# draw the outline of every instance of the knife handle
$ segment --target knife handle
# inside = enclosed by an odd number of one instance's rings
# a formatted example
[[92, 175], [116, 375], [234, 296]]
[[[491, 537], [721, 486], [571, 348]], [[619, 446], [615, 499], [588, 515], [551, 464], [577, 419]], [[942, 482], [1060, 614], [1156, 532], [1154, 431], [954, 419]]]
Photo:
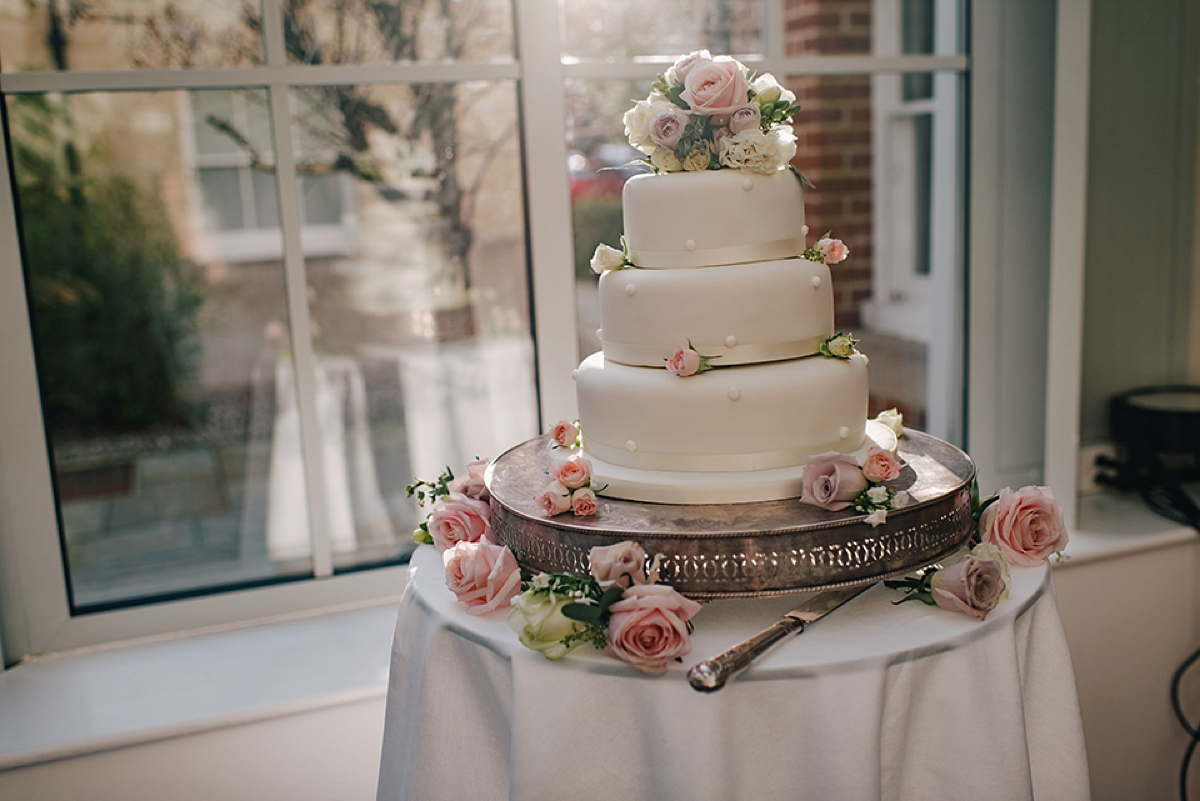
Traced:
[[796, 618], [786, 617], [779, 620], [775, 624], [731, 648], [718, 656], [695, 665], [688, 673], [689, 682], [695, 690], [703, 692], [713, 692], [724, 686], [726, 682], [745, 669], [756, 659], [778, 642], [792, 634], [803, 631], [804, 622]]

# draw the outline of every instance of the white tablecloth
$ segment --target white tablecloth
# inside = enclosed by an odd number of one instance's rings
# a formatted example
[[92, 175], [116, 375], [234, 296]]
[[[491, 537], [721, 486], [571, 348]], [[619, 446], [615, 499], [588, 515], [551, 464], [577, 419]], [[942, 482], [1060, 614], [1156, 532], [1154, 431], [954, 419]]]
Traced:
[[501, 614], [485, 618], [466, 616], [444, 585], [439, 555], [429, 546], [417, 551], [398, 621], [393, 648], [378, 801], [461, 799], [665, 801], [802, 799], [816, 801], [935, 799], [1072, 801], [1090, 798], [1079, 708], [1070, 660], [1047, 568], [1015, 570], [1012, 597], [982, 622], [915, 602], [893, 606], [900, 593], [877, 586], [774, 650], [726, 687], [713, 694], [699, 694], [686, 683], [686, 669], [766, 626], [797, 602], [795, 597], [711, 602], [695, 617], [694, 651], [662, 677], [649, 677], [594, 652], [553, 663], [520, 645]]

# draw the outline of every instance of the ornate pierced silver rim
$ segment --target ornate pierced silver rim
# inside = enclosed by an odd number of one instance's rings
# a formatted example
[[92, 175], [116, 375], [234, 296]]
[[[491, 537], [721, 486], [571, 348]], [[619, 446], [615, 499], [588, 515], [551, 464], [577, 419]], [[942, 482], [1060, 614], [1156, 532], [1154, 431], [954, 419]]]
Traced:
[[693, 598], [752, 597], [816, 590], [869, 582], [910, 571], [944, 558], [962, 546], [971, 534], [970, 489], [975, 472], [971, 459], [957, 447], [921, 432], [906, 429], [899, 448], [906, 465], [901, 477], [889, 485], [908, 491], [915, 503], [901, 510], [890, 511], [884, 524], [873, 528], [853, 510], [833, 513], [801, 504], [795, 499], [736, 504], [676, 505], [635, 502], [601, 497], [597, 515], [578, 519], [569, 513], [550, 518], [541, 514], [533, 498], [548, 481], [549, 439], [541, 436], [510, 449], [495, 460], [487, 475], [493, 511], [493, 533], [500, 543], [508, 545], [522, 565], [534, 571], [586, 573], [589, 548], [635, 538], [649, 553], [663, 555], [662, 580]]

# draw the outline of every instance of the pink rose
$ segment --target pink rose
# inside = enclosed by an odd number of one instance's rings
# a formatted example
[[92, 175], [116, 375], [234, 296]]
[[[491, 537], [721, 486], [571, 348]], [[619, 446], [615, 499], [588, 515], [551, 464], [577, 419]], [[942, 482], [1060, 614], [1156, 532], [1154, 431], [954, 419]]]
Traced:
[[867, 479], [853, 457], [833, 451], [809, 457], [803, 471], [801, 502], [834, 511], [846, 508], [868, 485]]
[[605, 586], [618, 583], [627, 588], [633, 585], [647, 584], [645, 564], [647, 555], [641, 545], [632, 541], [623, 541], [609, 546], [597, 546], [590, 549], [589, 554], [590, 573], [599, 583]]
[[535, 497], [535, 501], [542, 512], [548, 516], [555, 516], [564, 512], [571, 508], [571, 491], [558, 481], [552, 481]]
[[679, 58], [668, 71], [667, 76], [668, 82], [683, 82], [692, 69], [698, 66], [712, 62], [711, 53], [707, 50], [698, 50]]
[[574, 491], [571, 496], [571, 505], [573, 513], [577, 516], [587, 516], [594, 515], [597, 510], [597, 497], [594, 491], [589, 488], [581, 488]]
[[443, 553], [446, 583], [460, 601], [467, 605], [467, 613], [478, 615], [493, 611], [498, 608], [507, 606], [520, 591], [520, 568], [508, 547], [482, 542], [461, 542]]
[[560, 483], [568, 489], [578, 489], [588, 484], [592, 475], [592, 463], [580, 454], [576, 453], [564, 459], [552, 460], [549, 468], [552, 479]]
[[817, 242], [816, 248], [823, 254], [825, 264], [836, 264], [842, 261], [848, 256], [849, 250], [842, 240], [836, 239], [823, 238]]
[[479, 459], [467, 464], [465, 474], [455, 479], [447, 486], [451, 493], [461, 494], [473, 499], [487, 501], [490, 496], [484, 480], [484, 475], [489, 463], [488, 459]]
[[1028, 486], [1014, 492], [1007, 487], [1000, 491], [998, 499], [984, 510], [980, 520], [981, 540], [996, 544], [1013, 566], [1029, 567], [1043, 564], [1050, 555], [1065, 549], [1068, 538], [1062, 511], [1047, 487]]
[[699, 354], [690, 348], [680, 348], [667, 360], [666, 369], [673, 374], [683, 377], [695, 375], [701, 365], [701, 359]]
[[1003, 567], [994, 559], [969, 555], [963, 559], [937, 571], [932, 578], [930, 592], [937, 605], [947, 610], [963, 612], [981, 621], [1003, 599], [1007, 586], [1003, 574]]
[[758, 104], [749, 104], [737, 108], [730, 116], [728, 126], [730, 131], [735, 134], [747, 129], [756, 128], [760, 127], [761, 113]]
[[679, 594], [670, 586], [655, 584], [633, 585], [626, 590], [621, 600], [611, 606], [612, 615], [608, 624], [608, 646], [604, 652], [628, 663], [645, 673], [656, 675], [666, 672], [668, 661], [691, 652], [690, 633], [687, 621], [701, 609], [699, 604]]
[[729, 114], [747, 103], [749, 82], [741, 64], [729, 57], [718, 57], [712, 61], [699, 65], [687, 72], [681, 97], [689, 106], [692, 113], [702, 115]]
[[579, 429], [574, 423], [566, 420], [559, 420], [553, 427], [550, 432], [554, 444], [561, 447], [569, 447], [573, 445], [578, 437]]
[[453, 495], [446, 499], [441, 500], [434, 507], [427, 526], [435, 547], [443, 553], [460, 542], [476, 542], [482, 539], [487, 539], [490, 533], [491, 510], [487, 502], [461, 495]]
[[902, 469], [901, 464], [894, 454], [876, 446], [872, 446], [867, 452], [862, 468], [863, 475], [871, 482], [883, 482], [896, 479], [900, 474]]
[[651, 139], [658, 144], [671, 149], [675, 147], [681, 137], [688, 120], [688, 115], [678, 108], [672, 108], [663, 111], [653, 118], [649, 131]]

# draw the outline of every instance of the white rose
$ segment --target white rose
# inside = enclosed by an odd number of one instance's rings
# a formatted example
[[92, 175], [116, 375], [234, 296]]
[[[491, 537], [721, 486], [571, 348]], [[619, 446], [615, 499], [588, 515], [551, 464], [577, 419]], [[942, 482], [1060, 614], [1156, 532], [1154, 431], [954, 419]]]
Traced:
[[595, 273], [600, 274], [608, 270], [620, 269], [625, 266], [625, 257], [622, 251], [605, 244], [599, 244], [596, 249], [590, 262], [591, 268]]
[[879, 504], [885, 503], [888, 499], [888, 488], [881, 486], [872, 486], [867, 492], [868, 497], [872, 503]]
[[651, 155], [658, 146], [650, 136], [651, 123], [658, 115], [664, 112], [679, 109], [675, 105], [664, 99], [660, 100], [653, 98], [640, 101], [624, 115], [625, 132], [630, 145], [646, 155]]
[[893, 509], [902, 509], [906, 507], [911, 503], [912, 499], [911, 495], [907, 492], [902, 490], [895, 493], [892, 499], [892, 504]]
[[795, 94], [780, 85], [771, 73], [764, 73], [753, 80], [751, 87], [755, 93], [755, 101], [761, 106], [772, 105], [780, 99], [786, 100], [790, 106], [796, 99]]
[[875, 420], [891, 429], [895, 435], [899, 437], [902, 433], [903, 425], [903, 416], [895, 407], [881, 412], [876, 416]]
[[834, 336], [829, 342], [827, 346], [829, 351], [834, 357], [846, 359], [850, 358], [855, 352], [855, 344], [851, 337], [847, 335]]

